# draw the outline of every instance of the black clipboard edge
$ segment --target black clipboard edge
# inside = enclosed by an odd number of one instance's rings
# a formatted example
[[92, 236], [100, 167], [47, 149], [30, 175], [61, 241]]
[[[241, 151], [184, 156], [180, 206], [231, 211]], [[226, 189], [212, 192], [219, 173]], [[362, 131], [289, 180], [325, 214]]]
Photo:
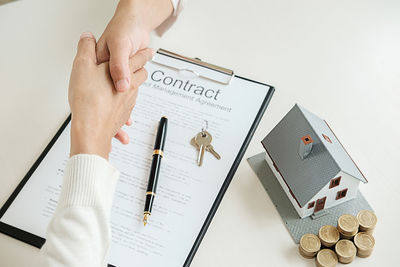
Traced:
[[184, 263], [183, 267], [189, 267], [199, 247], [201, 242], [204, 237], [209, 226], [222, 200], [225, 193], [228, 188], [241, 161], [254, 134], [263, 116], [274, 93], [275, 89], [274, 87], [267, 84], [255, 81], [236, 75], [235, 77], [248, 81], [267, 86], [269, 87], [269, 90], [263, 101], [263, 102], [249, 131], [230, 170], [229, 171], [225, 180], [219, 192], [203, 225], [195, 241], [193, 246], [190, 251], [188, 256]]
[[45, 239], [31, 233], [7, 224], [2, 222], [0, 222], [0, 232], [1, 232], [7, 235], [25, 243], [27, 243], [35, 247], [40, 248], [42, 247], [45, 242]]
[[[0, 220], [27, 182], [31, 176], [35, 171], [52, 147], [67, 126], [71, 119], [71, 115], [69, 115], [62, 125], [58, 130], [49, 143], [45, 148], [38, 158], [34, 163], [22, 180], [17, 186], [0, 210]], [[39, 248], [45, 243], [45, 239], [35, 235], [2, 222], [0, 222], [0, 232], [7, 235], [11, 236], [19, 240]]]

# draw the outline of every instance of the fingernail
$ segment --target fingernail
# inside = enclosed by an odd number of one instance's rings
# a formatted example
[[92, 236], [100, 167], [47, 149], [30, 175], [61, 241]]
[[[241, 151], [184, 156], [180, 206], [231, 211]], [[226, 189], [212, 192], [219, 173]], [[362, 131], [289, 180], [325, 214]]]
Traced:
[[128, 79], [125, 78], [125, 79], [120, 80], [115, 83], [115, 86], [118, 91], [126, 91], [124, 90], [128, 89], [129, 85]]
[[83, 32], [80, 37], [80, 39], [85, 38], [94, 38], [93, 34], [90, 32]]

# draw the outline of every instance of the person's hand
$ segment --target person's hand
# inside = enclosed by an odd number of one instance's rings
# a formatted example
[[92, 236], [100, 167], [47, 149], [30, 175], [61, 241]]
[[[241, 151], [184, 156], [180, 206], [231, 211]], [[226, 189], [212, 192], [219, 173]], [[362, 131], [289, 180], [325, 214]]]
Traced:
[[[129, 68], [129, 58], [133, 56], [136, 52], [147, 47], [149, 42], [150, 32], [162, 23], [168, 17], [172, 14], [173, 8], [172, 4], [170, 0], [120, 0], [114, 15], [97, 43], [96, 50], [97, 62], [101, 63], [109, 61], [110, 73], [116, 90], [122, 92], [126, 90], [130, 87], [131, 79]], [[116, 135], [119, 140], [124, 143], [128, 137], [121, 129]], [[127, 124], [132, 123], [128, 120]]]
[[99, 40], [96, 47], [98, 63], [109, 61], [112, 80], [117, 91], [123, 91], [129, 88], [130, 81], [129, 66], [129, 58], [133, 56], [136, 52], [147, 47], [149, 43], [150, 32], [155, 29], [169, 17], [173, 12], [173, 6], [171, 0], [120, 0], [114, 15]]
[[[135, 104], [139, 86], [147, 79], [147, 72], [143, 67], [152, 56], [153, 52], [150, 48], [138, 51], [130, 60], [128, 74], [131, 81], [129, 88], [123, 92], [116, 92], [110, 75], [108, 63], [97, 64], [96, 55], [96, 41], [94, 37], [91, 33], [83, 33], [79, 42], [77, 54], [74, 61], [70, 79], [69, 90], [69, 102], [71, 109], [72, 116], [71, 127], [71, 145], [70, 156], [78, 154], [98, 154], [107, 160], [111, 149], [111, 140], [117, 133], [121, 135], [120, 129], [128, 120]], [[126, 133], [122, 132], [126, 136], [115, 136], [122, 141], [128, 142]]]
[[152, 29], [139, 17], [141, 16], [132, 15], [127, 1], [121, 1], [119, 4], [114, 16], [109, 23], [104, 32], [98, 41], [96, 50], [97, 54], [97, 59], [99, 63], [109, 61], [110, 71], [116, 90], [122, 92], [128, 89], [131, 81], [131, 77], [129, 67], [129, 58], [133, 56], [138, 51], [147, 47], [148, 47], [150, 33]]

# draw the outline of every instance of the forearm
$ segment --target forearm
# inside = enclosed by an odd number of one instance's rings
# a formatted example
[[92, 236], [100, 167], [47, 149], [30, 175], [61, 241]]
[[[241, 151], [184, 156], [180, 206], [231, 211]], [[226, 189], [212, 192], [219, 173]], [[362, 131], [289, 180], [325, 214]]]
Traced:
[[115, 13], [115, 15], [127, 16], [133, 20], [139, 21], [146, 31], [150, 32], [157, 28], [161, 24], [173, 13], [173, 6], [170, 0], [121, 0], [119, 3]]
[[99, 267], [107, 265], [107, 256], [110, 243], [110, 234], [109, 229], [110, 213], [115, 186], [120, 173], [115, 169], [104, 159], [98, 156], [92, 155], [78, 155], [71, 158], [66, 166], [63, 185], [57, 209], [48, 227], [46, 239], [46, 242], [41, 251], [41, 258], [40, 267], [93, 266]]

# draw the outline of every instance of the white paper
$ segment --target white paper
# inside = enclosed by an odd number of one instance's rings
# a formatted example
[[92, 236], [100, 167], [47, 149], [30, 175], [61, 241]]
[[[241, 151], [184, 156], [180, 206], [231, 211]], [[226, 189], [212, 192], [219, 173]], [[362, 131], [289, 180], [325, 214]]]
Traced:
[[[174, 70], [151, 62], [146, 65], [148, 76], [146, 83], [141, 86], [136, 106], [132, 114], [133, 126], [125, 128], [131, 139], [130, 145], [123, 145], [114, 140], [110, 161], [121, 173], [115, 194], [111, 217], [112, 242], [109, 263], [119, 267], [132, 266], [182, 266], [185, 261], [227, 175], [246, 137], [268, 91], [269, 87], [234, 77], [230, 85], [222, 85], [203, 78], [195, 78], [187, 82]], [[44, 238], [47, 226], [55, 209], [61, 188], [63, 172], [69, 153], [69, 125], [67, 127], [1, 219], [1, 221]], [[148, 225], [144, 228], [142, 222], [145, 194], [158, 120], [164, 115], [168, 117], [168, 132], [155, 201]], [[208, 130], [213, 136], [212, 144], [222, 158], [218, 161], [209, 152], [205, 153], [203, 167], [198, 167], [196, 163], [197, 151], [189, 142], [204, 126], [204, 120], [208, 121]]]

